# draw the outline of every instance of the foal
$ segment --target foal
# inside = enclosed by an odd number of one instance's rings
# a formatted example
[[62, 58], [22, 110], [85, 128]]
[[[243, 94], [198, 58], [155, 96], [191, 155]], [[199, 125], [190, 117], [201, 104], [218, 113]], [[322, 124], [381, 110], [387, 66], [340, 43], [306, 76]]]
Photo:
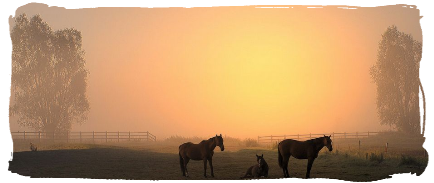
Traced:
[[258, 178], [262, 176], [263, 176], [267, 178], [268, 176], [268, 170], [269, 168], [267, 163], [263, 157], [263, 153], [261, 156], [256, 155], [258, 164], [254, 165], [247, 169], [246, 174], [240, 179], [246, 178], [251, 178], [249, 177]]

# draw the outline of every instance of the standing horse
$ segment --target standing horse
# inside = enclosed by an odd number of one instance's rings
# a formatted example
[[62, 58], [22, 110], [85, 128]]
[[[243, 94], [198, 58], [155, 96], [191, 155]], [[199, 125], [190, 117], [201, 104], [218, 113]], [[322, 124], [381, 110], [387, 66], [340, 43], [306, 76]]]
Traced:
[[308, 159], [306, 178], [310, 178], [310, 172], [312, 165], [314, 161], [318, 156], [319, 151], [325, 146], [327, 147], [329, 151], [332, 151], [332, 140], [329, 138], [332, 136], [326, 136], [304, 141], [299, 141], [288, 139], [281, 141], [278, 146], [278, 158], [279, 166], [283, 169], [284, 177], [289, 177], [288, 168], [288, 163], [290, 156], [292, 156], [298, 159]]
[[181, 170], [184, 176], [188, 177], [188, 174], [187, 165], [190, 159], [193, 160], [203, 160], [204, 164], [204, 176], [207, 177], [206, 172], [207, 166], [207, 162], [208, 160], [211, 170], [211, 176], [214, 177], [212, 161], [212, 155], [213, 157], [215, 146], [219, 146], [222, 152], [224, 149], [223, 139], [220, 133], [220, 136], [215, 135], [217, 136], [210, 138], [211, 139], [201, 141], [199, 144], [194, 144], [190, 142], [185, 143], [179, 146], [179, 153]]

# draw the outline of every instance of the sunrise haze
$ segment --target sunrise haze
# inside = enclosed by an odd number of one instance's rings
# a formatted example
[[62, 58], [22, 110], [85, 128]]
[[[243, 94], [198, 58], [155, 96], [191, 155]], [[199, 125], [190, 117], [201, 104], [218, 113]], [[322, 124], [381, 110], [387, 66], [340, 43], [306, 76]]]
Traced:
[[[54, 29], [74, 28], [82, 32], [86, 61], [89, 72], [87, 94], [91, 108], [86, 123], [73, 125], [72, 131], [150, 131], [161, 139], [174, 135], [207, 137], [218, 134], [242, 138], [252, 138], [262, 135], [370, 131], [386, 130], [389, 126], [380, 126], [375, 103], [376, 87], [369, 74], [369, 68], [375, 64], [380, 37], [389, 26], [396, 25], [400, 31], [410, 34], [418, 41], [422, 40], [419, 11], [415, 8], [396, 6], [348, 9], [331, 6], [316, 6], [322, 8], [309, 8], [305, 6], [276, 6], [277, 8], [259, 8], [259, 6], [233, 7], [186, 8], [111, 8], [79, 9], [73, 10], [39, 4], [30, 4], [17, 9], [16, 16], [25, 12], [29, 18], [37, 13]], [[10, 118], [11, 132], [26, 129], [17, 125], [15, 118]]]

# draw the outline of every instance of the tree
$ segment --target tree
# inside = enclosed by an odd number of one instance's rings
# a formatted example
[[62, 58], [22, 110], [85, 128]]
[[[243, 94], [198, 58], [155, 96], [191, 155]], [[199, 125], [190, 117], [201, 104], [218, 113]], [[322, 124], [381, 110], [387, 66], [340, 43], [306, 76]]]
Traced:
[[[419, 70], [422, 52], [422, 44], [413, 39], [411, 35], [398, 31], [397, 26], [390, 26], [382, 36], [379, 46], [376, 64], [370, 68], [371, 77], [377, 86], [377, 97], [376, 101], [378, 115], [382, 124], [393, 126], [400, 131], [415, 134], [420, 132], [419, 92], [420, 85], [424, 99], [424, 92], [419, 77]], [[425, 98], [424, 100], [424, 110], [425, 108]], [[424, 117], [424, 127], [425, 125], [425, 115]]]
[[13, 100], [11, 99], [10, 116], [17, 116], [19, 125], [26, 126], [39, 130], [49, 132], [65, 132], [70, 130], [73, 122], [83, 123], [87, 118], [87, 114], [90, 109], [86, 94], [88, 72], [85, 68], [84, 52], [81, 47], [82, 43], [81, 32], [74, 29], [65, 29], [56, 31], [52, 31], [49, 25], [38, 15], [32, 17], [30, 22], [25, 14], [15, 17], [15, 24], [11, 32], [11, 36], [13, 48], [12, 53], [12, 81], [11, 81]]
[[3, 124], [8, 118], [10, 114], [9, 113], [9, 109], [8, 111], [9, 105], [8, 103], [5, 99], [4, 101], [0, 92], [0, 135], [6, 128], [4, 124]]

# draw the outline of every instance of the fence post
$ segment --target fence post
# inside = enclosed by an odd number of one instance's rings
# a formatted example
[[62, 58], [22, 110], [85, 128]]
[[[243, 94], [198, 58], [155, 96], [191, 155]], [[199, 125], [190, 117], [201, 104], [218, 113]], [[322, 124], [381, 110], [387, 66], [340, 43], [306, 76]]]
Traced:
[[108, 136], [107, 138], [108, 134], [107, 136], [107, 130], [105, 136], [106, 137], [106, 139], [105, 137], [106, 143], [107, 143]]
[[270, 139], [270, 143], [272, 143], [273, 136], [271, 134]]
[[130, 130], [129, 132], [129, 136], [128, 141], [130, 141], [131, 137]]
[[368, 138], [369, 136], [369, 130], [368, 132]]
[[387, 153], [388, 147], [388, 141], [386, 144], [385, 152]]
[[286, 135], [284, 135], [284, 139], [286, 139]]
[[80, 138], [80, 143], [82, 143], [82, 134], [81, 130], [79, 134]]
[[93, 131], [92, 135], [93, 143], [95, 142], [95, 132]]
[[118, 132], [118, 139], [117, 139], [119, 143], [120, 134], [119, 136], [119, 130]]
[[147, 136], [146, 134], [146, 140], [149, 141], [149, 133], [150, 132], [146, 131]]
[[41, 133], [42, 132], [38, 131], [38, 137], [39, 143], [41, 140]]
[[53, 130], [53, 137], [52, 135], [53, 139], [53, 143], [55, 140], [55, 132]]
[[360, 151], [361, 142], [359, 138], [359, 140], [359, 153]]
[[313, 138], [311, 136], [311, 132], [309, 135], [309, 138]]
[[66, 138], [68, 144], [69, 142], [69, 131], [67, 131]]
[[298, 133], [297, 138], [299, 141], [299, 135]]
[[335, 134], [334, 131], [332, 135], [334, 135], [332, 137], [333, 142], [334, 140]]
[[26, 140], [26, 131], [24, 131], [24, 140]]

